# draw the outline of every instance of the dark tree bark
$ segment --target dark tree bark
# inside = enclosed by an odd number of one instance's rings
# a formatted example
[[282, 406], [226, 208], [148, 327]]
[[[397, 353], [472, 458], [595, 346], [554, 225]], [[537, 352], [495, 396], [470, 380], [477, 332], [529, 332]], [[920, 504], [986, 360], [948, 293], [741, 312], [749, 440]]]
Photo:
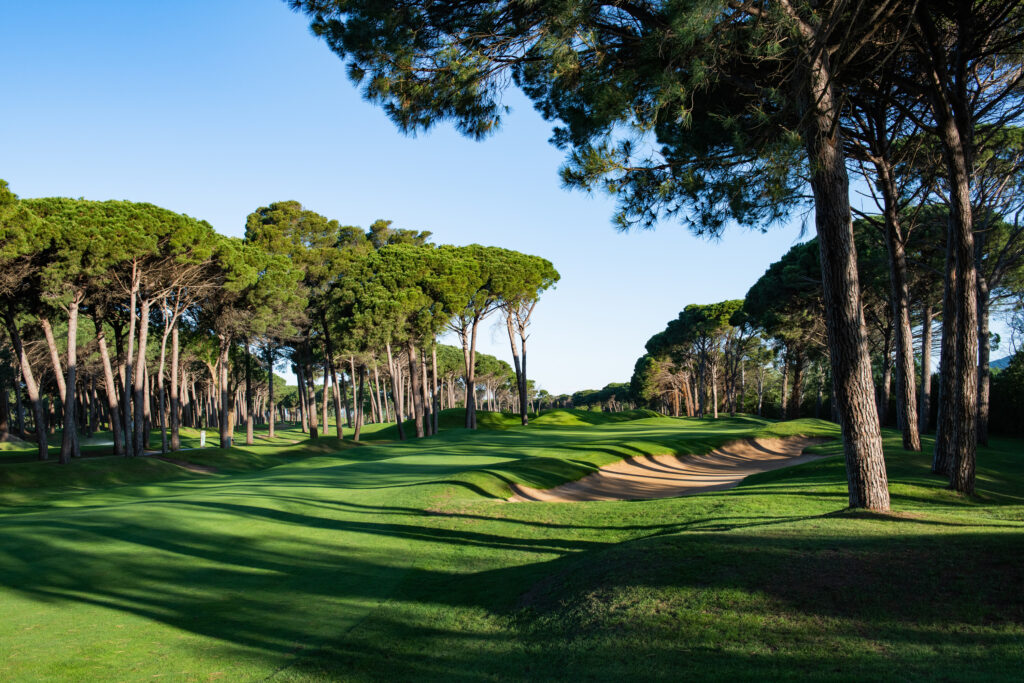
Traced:
[[4, 313], [6, 327], [21, 369], [22, 378], [26, 386], [26, 391], [32, 405], [35, 424], [39, 460], [48, 460], [47, 426], [46, 415], [40, 394], [38, 385], [34, 377], [31, 366], [23, 345], [19, 330], [16, 323], [13, 307], [13, 303], [9, 303]]
[[991, 346], [989, 326], [990, 304], [989, 290], [987, 280], [979, 274], [977, 292], [979, 357], [978, 368], [977, 439], [979, 444], [988, 445], [989, 437], [989, 400], [991, 375], [990, 362]]
[[933, 312], [931, 304], [926, 304], [923, 311], [922, 328], [922, 346], [921, 359], [922, 373], [919, 414], [919, 433], [926, 433], [930, 430], [931, 368], [932, 324]]
[[[70, 408], [65, 404], [68, 400], [67, 379], [61, 364], [57, 347], [51, 324], [47, 317], [40, 316], [39, 321], [45, 337], [58, 390], [58, 397], [64, 414], [74, 415], [74, 396], [72, 383], [71, 404]], [[69, 431], [66, 427], [66, 419], [62, 425], [62, 444], [59, 458], [62, 464], [66, 464], [71, 458], [76, 456], [77, 432], [73, 421]], [[51, 426], [56, 422], [51, 421]]]
[[386, 346], [391, 384], [392, 401], [395, 409], [397, 429], [400, 440], [404, 441], [406, 439], [403, 425], [404, 419], [401, 391], [401, 377], [397, 371], [397, 367], [394, 361], [390, 344], [389, 342]]
[[956, 378], [949, 393], [943, 392], [945, 407], [952, 415], [951, 452], [952, 458], [950, 474], [951, 487], [960, 493], [973, 494], [974, 490], [977, 435], [978, 379], [977, 367], [978, 347], [977, 275], [975, 267], [970, 192], [969, 168], [960, 135], [951, 116], [948, 120], [940, 121], [950, 178], [950, 230], [948, 247], [953, 253], [953, 263], [955, 270], [955, 285], [952, 289], [955, 316], [956, 341], [951, 350], [951, 374]]
[[421, 346], [420, 350], [420, 364], [422, 377], [421, 396], [425, 421], [425, 433], [429, 436], [434, 434], [433, 423], [432, 404], [430, 394], [427, 368], [428, 364], [427, 357], [425, 351]]
[[804, 371], [805, 367], [805, 359], [803, 349], [798, 347], [794, 350], [793, 357], [793, 372], [792, 385], [787, 412], [787, 419], [798, 419], [800, 416], [800, 408], [802, 400]]
[[432, 403], [433, 431], [436, 435], [439, 429], [440, 395], [438, 384], [438, 376], [437, 355], [436, 351], [437, 345], [435, 342], [432, 346]]
[[232, 408], [230, 404], [230, 394], [228, 366], [229, 362], [230, 338], [225, 334], [219, 334], [218, 372], [219, 376], [220, 410], [219, 426], [220, 448], [231, 448], [233, 438], [230, 413]]
[[79, 447], [75, 392], [77, 384], [77, 333], [81, 296], [76, 292], [69, 304], [68, 332], [67, 337], [67, 369], [66, 386], [64, 394], [64, 431], [60, 459], [61, 463], [67, 464], [72, 457], [80, 457], [81, 453]]
[[[307, 389], [306, 393], [308, 401], [307, 413], [309, 422], [309, 431], [311, 439], [317, 439], [319, 435], [318, 413], [315, 392], [315, 382], [311, 365], [307, 365], [305, 374], [307, 385]], [[307, 344], [307, 352], [311, 351]], [[307, 357], [311, 357], [311, 353], [307, 353]]]
[[273, 343], [267, 342], [266, 358], [268, 378], [268, 437], [272, 440], [275, 436], [275, 419], [276, 415], [274, 397], [274, 356], [275, 352]]
[[814, 29], [801, 22], [808, 53], [804, 83], [806, 88], [797, 93], [804, 122], [802, 131], [811, 171], [810, 182], [814, 196], [816, 224], [819, 242], [827, 336], [836, 398], [841, 415], [850, 507], [889, 511], [889, 497], [881, 436], [875, 404], [869, 351], [861, 300], [849, 196], [849, 183], [838, 121], [841, 105], [834, 92], [828, 52], [814, 48], [818, 41]]
[[363, 419], [365, 396], [365, 383], [366, 367], [361, 365], [358, 369], [359, 382], [358, 385], [358, 397], [356, 401], [356, 416], [353, 441], [359, 441], [363, 424]]
[[245, 374], [245, 395], [246, 417], [246, 445], [254, 445], [254, 409], [252, 385], [252, 362], [249, 341], [245, 339], [245, 357], [246, 361]]
[[[339, 440], [343, 438], [342, 411], [342, 404], [341, 391], [338, 382], [338, 376], [334, 354], [334, 350], [328, 324], [326, 318], [322, 316], [321, 321], [324, 332], [325, 370], [329, 370], [331, 376], [332, 390], [332, 398], [334, 407], [336, 426], [336, 436]], [[326, 418], [325, 419], [325, 432], [327, 431]], [[324, 399], [326, 404], [326, 393]]]
[[179, 379], [180, 367], [179, 334], [178, 320], [174, 319], [171, 334], [171, 343], [172, 349], [171, 358], [170, 411], [170, 451], [176, 451], [180, 450], [180, 430], [181, 408]]
[[885, 204], [884, 231], [889, 263], [890, 281], [890, 291], [894, 320], [896, 360], [896, 380], [897, 402], [903, 447], [908, 450], [921, 451], [916, 405], [915, 371], [912, 332], [910, 317], [910, 296], [908, 282], [904, 237], [897, 208], [896, 186], [887, 164], [876, 164]]
[[423, 416], [423, 409], [420, 382], [420, 373], [416, 346], [413, 340], [409, 339], [407, 343], [407, 349], [411, 388], [411, 400], [414, 419], [416, 438], [423, 438], [425, 434]]
[[148, 411], [148, 407], [146, 403], [146, 355], [151, 301], [147, 298], [143, 298], [140, 306], [139, 329], [139, 344], [134, 381], [134, 453], [139, 456], [143, 455], [146, 444], [145, 433], [145, 421]]

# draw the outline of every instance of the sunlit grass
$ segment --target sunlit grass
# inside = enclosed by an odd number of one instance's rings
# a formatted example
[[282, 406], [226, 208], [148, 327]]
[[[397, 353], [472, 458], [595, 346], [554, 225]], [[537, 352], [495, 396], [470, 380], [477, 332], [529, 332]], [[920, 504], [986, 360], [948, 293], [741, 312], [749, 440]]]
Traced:
[[[428, 440], [355, 445], [330, 439], [292, 444], [302, 433], [284, 428], [279, 444], [180, 452], [175, 457], [216, 471], [199, 473], [157, 459], [86, 458], [63, 468], [51, 463], [0, 464], [0, 679], [345, 680], [386, 679], [443, 680], [700, 678], [758, 680], [781, 678], [1013, 680], [1024, 657], [1024, 497], [1024, 455], [1019, 441], [998, 440], [979, 457], [979, 497], [964, 500], [928, 473], [928, 455], [903, 452], [891, 433], [886, 446], [895, 514], [885, 516], [847, 513], [843, 459], [834, 457], [751, 477], [735, 490], [658, 501], [561, 504], [505, 502], [510, 481], [545, 487], [584, 475], [604, 463], [635, 454], [706, 451], [728, 440], [756, 435], [837, 435], [835, 424], [810, 420], [775, 424], [749, 417], [717, 420], [651, 418], [587, 425], [569, 415], [555, 416], [561, 424], [474, 431], [453, 427]], [[34, 487], [19, 488], [9, 472], [37, 472]], [[57, 471], [70, 473], [62, 484], [44, 478]], [[824, 444], [821, 451], [839, 453], [839, 444]]]

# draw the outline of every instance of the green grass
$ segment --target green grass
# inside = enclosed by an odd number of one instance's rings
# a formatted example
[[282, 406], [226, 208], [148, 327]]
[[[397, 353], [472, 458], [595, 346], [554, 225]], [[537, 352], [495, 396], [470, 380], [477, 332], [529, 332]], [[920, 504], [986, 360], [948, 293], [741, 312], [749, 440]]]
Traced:
[[[103, 478], [132, 462], [110, 458], [83, 459], [63, 469], [84, 472], [73, 490], [47, 485], [43, 477], [19, 499], [0, 498], [0, 680], [338, 680], [677, 679], [1017, 680], [1024, 655], [1024, 458], [1021, 441], [997, 440], [979, 458], [979, 496], [967, 500], [949, 492], [928, 471], [928, 455], [903, 452], [891, 433], [886, 446], [895, 514], [886, 516], [848, 513], [841, 456], [758, 475], [731, 491], [655, 501], [560, 504], [505, 502], [510, 481], [545, 487], [584, 475], [604, 463], [638, 453], [703, 452], [728, 440], [757, 435], [836, 435], [835, 425], [811, 420], [775, 424], [749, 417], [708, 421], [648, 417], [594, 425], [563, 414], [554, 424], [470, 432], [454, 427], [429, 440], [350, 447], [335, 441], [184, 452], [179, 456], [218, 469], [214, 474], [146, 472], [135, 482]], [[46, 463], [13, 464], [7, 468], [57, 469]]]

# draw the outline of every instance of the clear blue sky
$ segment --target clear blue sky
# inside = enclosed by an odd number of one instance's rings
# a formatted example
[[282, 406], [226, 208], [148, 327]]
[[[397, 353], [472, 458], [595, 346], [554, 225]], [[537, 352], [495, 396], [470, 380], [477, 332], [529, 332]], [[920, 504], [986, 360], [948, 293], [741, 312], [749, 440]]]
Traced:
[[[431, 230], [439, 243], [496, 245], [545, 256], [559, 269], [563, 280], [539, 304], [529, 345], [529, 374], [543, 387], [556, 394], [628, 380], [646, 341], [688, 304], [742, 297], [767, 266], [800, 239], [799, 220], [765, 235], [733, 229], [719, 242], [700, 241], [678, 225], [666, 224], [651, 232], [620, 234], [610, 226], [613, 204], [605, 197], [561, 190], [557, 173], [563, 155], [547, 143], [551, 129], [516, 91], [506, 98], [514, 110], [497, 135], [481, 143], [464, 139], [446, 126], [415, 138], [401, 136], [380, 110], [363, 101], [334, 54], [308, 32], [306, 19], [291, 12], [282, 0], [186, 0], [156, 3], [136, 0], [21, 2], [2, 0], [0, 30], [0, 174], [21, 197], [59, 196], [146, 201], [208, 220], [223, 234], [242, 235], [246, 214], [273, 201], [291, 199], [346, 224], [366, 226], [379, 217], [393, 220], [397, 227]], [[480, 350], [511, 360], [505, 331], [488, 326]]]

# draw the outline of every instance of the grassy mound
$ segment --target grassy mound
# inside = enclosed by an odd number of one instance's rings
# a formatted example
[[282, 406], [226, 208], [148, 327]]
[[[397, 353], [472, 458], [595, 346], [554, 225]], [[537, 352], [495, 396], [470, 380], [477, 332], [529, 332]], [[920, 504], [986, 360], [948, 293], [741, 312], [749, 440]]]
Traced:
[[[521, 425], [520, 415], [511, 413], [501, 413], [486, 411], [477, 411], [477, 421], [478, 429], [487, 430], [504, 430]], [[391, 441], [399, 439], [397, 426], [393, 424], [387, 425], [366, 425], [361, 440], [372, 441], [386, 440]], [[465, 411], [462, 407], [442, 410], [439, 415], [438, 422], [440, 430], [463, 429], [465, 422]], [[415, 433], [414, 421], [410, 419], [403, 422], [406, 438], [414, 437]], [[348, 430], [345, 436], [350, 436], [352, 431]]]
[[[679, 678], [756, 680], [791, 678], [886, 680], [896, 677], [950, 680], [1015, 679], [1024, 653], [1024, 462], [1021, 441], [996, 440], [979, 454], [978, 497], [956, 497], [928, 472], [929, 456], [901, 451], [897, 434], [888, 432], [886, 446], [894, 515], [848, 514], [841, 456], [750, 477], [737, 489], [676, 499], [575, 504], [505, 503], [509, 482], [556, 485], [615, 459], [642, 453], [701, 452], [732, 439], [786, 434], [837, 435], [837, 426], [811, 419], [781, 424], [745, 417], [705, 420], [657, 418], [535, 429], [449, 430], [433, 439], [339, 449], [328, 440], [187, 455], [217, 467], [218, 473], [140, 485], [124, 483], [63, 496], [39, 487], [34, 503], [0, 510], [4, 539], [0, 551], [0, 680], [206, 679], [245, 680], [438, 680]], [[233, 458], [279, 458], [275, 466], [233, 472]], [[120, 459], [93, 459], [93, 466], [130, 464]], [[818, 447], [838, 454], [838, 443]]]
[[557, 409], [543, 413], [531, 421], [531, 425], [542, 426], [573, 426], [596, 425], [630, 421], [648, 418], [661, 417], [657, 412], [645, 409], [632, 410], [612, 413], [606, 412], [600, 412], [578, 409]]

